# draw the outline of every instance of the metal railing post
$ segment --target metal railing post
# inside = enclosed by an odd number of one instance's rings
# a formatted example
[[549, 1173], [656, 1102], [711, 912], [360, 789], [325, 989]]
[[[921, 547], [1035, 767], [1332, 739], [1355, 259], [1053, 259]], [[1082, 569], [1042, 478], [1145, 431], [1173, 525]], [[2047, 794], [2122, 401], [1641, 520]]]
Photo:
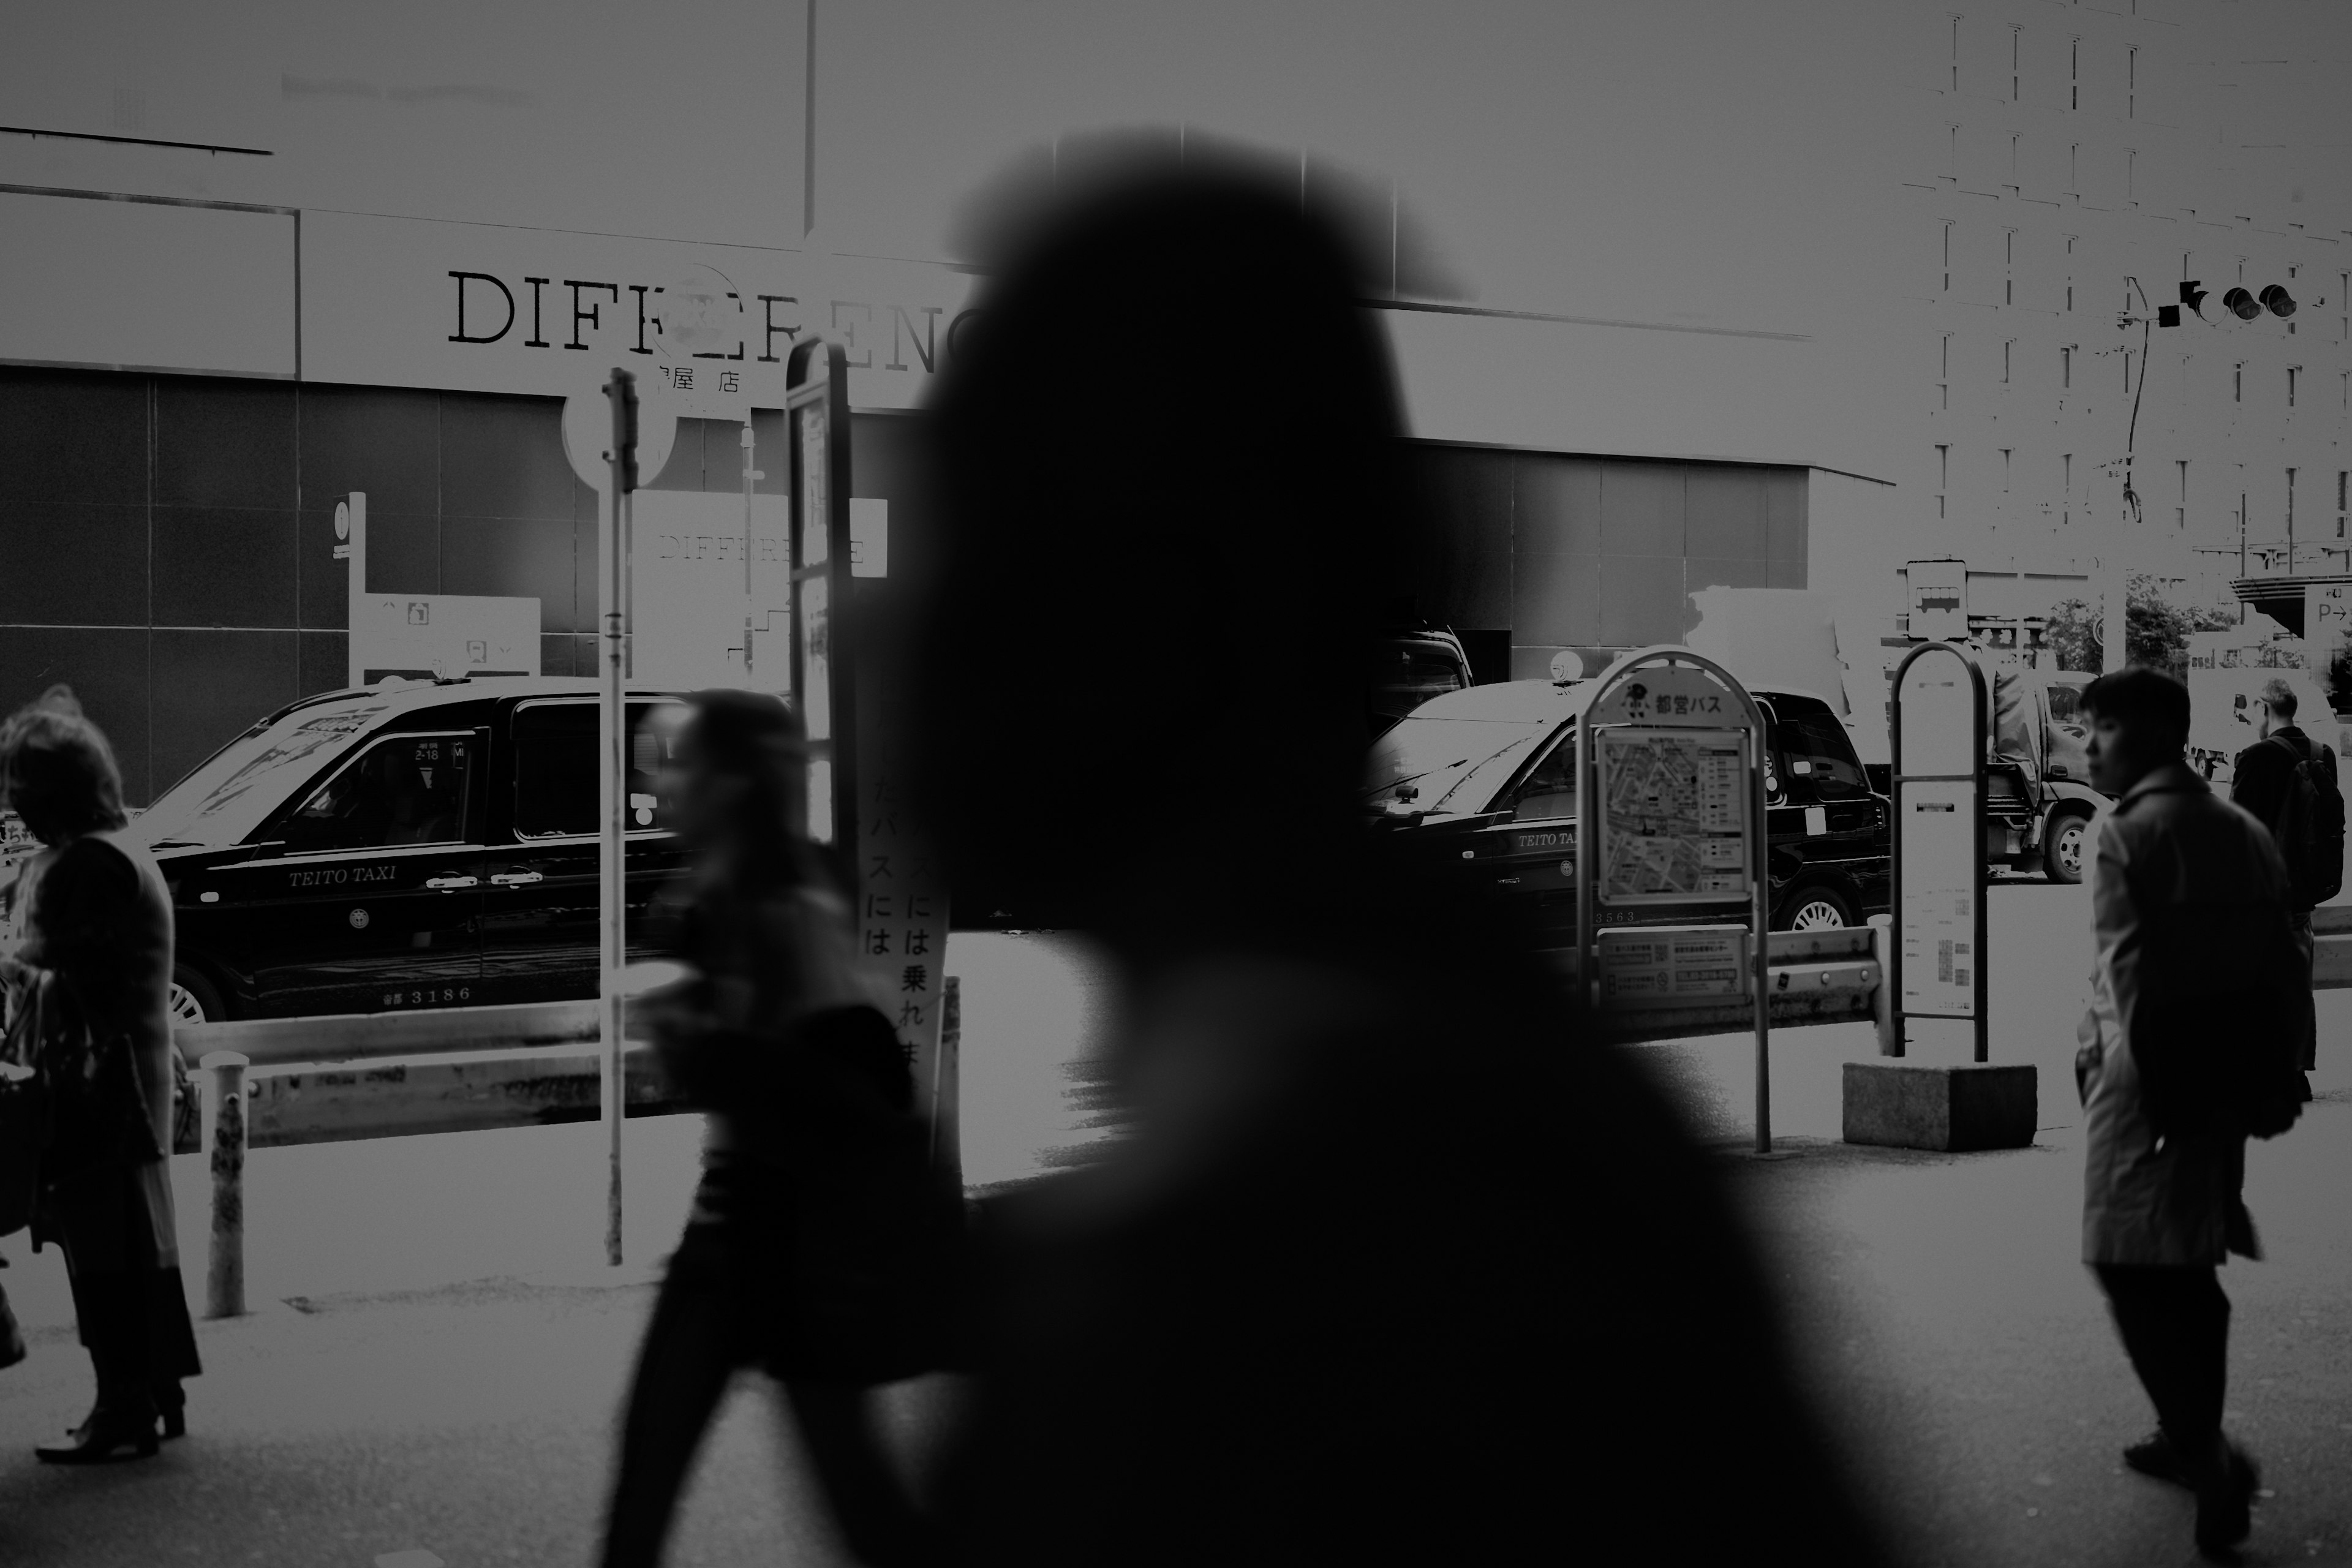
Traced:
[[206, 1130], [206, 1148], [213, 1182], [210, 1246], [207, 1265], [207, 1318], [233, 1317], [245, 1313], [243, 1239], [244, 1230], [242, 1180], [247, 1140], [246, 1072], [250, 1061], [244, 1054], [229, 1051], [208, 1052], [201, 1061], [208, 1076]]
[[1880, 1056], [1891, 1058], [1903, 1056], [1903, 1043], [1897, 1032], [1898, 1027], [1894, 994], [1894, 929], [1889, 917], [1873, 917], [1870, 923], [1872, 953], [1878, 968], [1879, 981], [1873, 996], [1873, 1012]]

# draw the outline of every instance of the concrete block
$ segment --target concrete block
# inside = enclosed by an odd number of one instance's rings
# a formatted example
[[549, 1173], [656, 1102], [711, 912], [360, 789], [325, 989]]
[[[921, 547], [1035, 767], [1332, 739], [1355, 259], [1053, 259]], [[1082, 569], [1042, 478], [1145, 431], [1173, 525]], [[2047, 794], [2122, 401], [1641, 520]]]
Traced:
[[1850, 1143], [1958, 1152], [2027, 1147], [2032, 1142], [2037, 1121], [2037, 1074], [2033, 1064], [1974, 1064], [1956, 1066], [1925, 1066], [1884, 1059], [1845, 1063], [1843, 1068], [1843, 1137]]

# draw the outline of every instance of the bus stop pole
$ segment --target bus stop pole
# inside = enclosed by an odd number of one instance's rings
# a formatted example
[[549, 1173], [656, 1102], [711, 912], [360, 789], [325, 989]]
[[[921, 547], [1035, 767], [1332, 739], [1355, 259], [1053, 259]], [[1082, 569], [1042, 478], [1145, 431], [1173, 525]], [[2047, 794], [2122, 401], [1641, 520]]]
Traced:
[[623, 1262], [622, 1131], [625, 1116], [622, 973], [625, 956], [625, 841], [628, 748], [623, 686], [625, 658], [626, 513], [635, 478], [636, 405], [633, 374], [616, 366], [606, 389], [614, 417], [609, 480], [604, 510], [600, 579], [604, 654], [599, 718], [604, 765], [600, 771], [601, 801], [599, 1017], [603, 1086], [601, 1099], [608, 1133], [608, 1173], [605, 1245], [608, 1265]]

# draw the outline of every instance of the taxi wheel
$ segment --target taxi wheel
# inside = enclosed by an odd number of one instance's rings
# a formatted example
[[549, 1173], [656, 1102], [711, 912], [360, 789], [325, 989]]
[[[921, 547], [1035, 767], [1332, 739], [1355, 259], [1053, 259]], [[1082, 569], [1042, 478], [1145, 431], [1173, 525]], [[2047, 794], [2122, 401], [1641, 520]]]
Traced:
[[2078, 814], [2069, 814], [2052, 824], [2043, 849], [2044, 868], [2051, 881], [2059, 884], [2074, 884], [2082, 881], [2084, 855], [2090, 819]]
[[173, 1025], [197, 1024], [226, 1019], [226, 1013], [217, 991], [206, 977], [185, 966], [175, 966], [168, 992], [168, 1010]]
[[1789, 898], [1783, 904], [1776, 925], [1778, 929], [1798, 931], [1843, 929], [1853, 924], [1853, 913], [1844, 898], [1832, 889], [1817, 886], [1801, 889]]

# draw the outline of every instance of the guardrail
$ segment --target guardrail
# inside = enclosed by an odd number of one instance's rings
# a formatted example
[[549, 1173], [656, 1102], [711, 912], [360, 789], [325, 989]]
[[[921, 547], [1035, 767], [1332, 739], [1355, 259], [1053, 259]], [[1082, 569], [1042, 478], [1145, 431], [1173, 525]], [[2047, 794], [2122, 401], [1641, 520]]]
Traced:
[[[205, 1147], [213, 1181], [211, 1251], [207, 1266], [207, 1317], [243, 1313], [243, 1179], [248, 1148], [595, 1120], [603, 1111], [597, 1002], [589, 1000], [383, 1014], [208, 1023], [176, 1026], [173, 1038], [185, 1058], [203, 1066]], [[958, 978], [945, 981], [942, 1037], [932, 1093], [942, 1112], [934, 1127], [934, 1157], [961, 1163], [954, 1119], [961, 1018]], [[669, 1097], [647, 1046], [630, 1040], [625, 1049], [624, 1113], [631, 1117], [686, 1110]]]
[[[217, 1052], [232, 1052], [247, 1064], [244, 1103], [247, 1146], [256, 1147], [592, 1120], [600, 1113], [597, 1003], [584, 1000], [400, 1013], [221, 1022], [178, 1026], [173, 1037], [186, 1060], [199, 1062]], [[625, 1059], [630, 1115], [671, 1111], [646, 1049], [633, 1044]]]

